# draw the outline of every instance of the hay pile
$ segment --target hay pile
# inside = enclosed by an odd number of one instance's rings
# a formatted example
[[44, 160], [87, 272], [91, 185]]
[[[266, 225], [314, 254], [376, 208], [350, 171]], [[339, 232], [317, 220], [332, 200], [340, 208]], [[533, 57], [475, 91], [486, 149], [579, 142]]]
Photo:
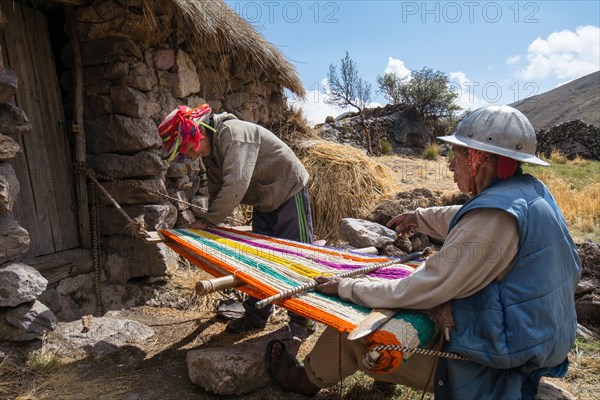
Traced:
[[389, 168], [377, 162], [354, 147], [326, 141], [307, 141], [297, 146], [296, 150], [300, 159], [310, 174], [310, 178], [308, 186], [313, 216], [314, 232], [318, 239], [324, 239], [332, 246], [339, 242], [338, 230], [341, 218], [364, 218], [371, 208], [378, 203], [382, 196], [396, 192], [398, 188], [394, 180], [393, 173]]

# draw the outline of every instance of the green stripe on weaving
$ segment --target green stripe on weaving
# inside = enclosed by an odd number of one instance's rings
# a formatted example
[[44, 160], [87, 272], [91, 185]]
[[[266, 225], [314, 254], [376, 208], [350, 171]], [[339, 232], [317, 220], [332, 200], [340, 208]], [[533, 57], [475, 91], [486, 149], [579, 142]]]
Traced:
[[[436, 333], [436, 327], [434, 323], [427, 314], [421, 311], [405, 309], [400, 309], [393, 319], [404, 322], [413, 326], [417, 333], [417, 336], [419, 340], [419, 347], [424, 347], [428, 345], [434, 337]], [[347, 302], [338, 298], [325, 295], [318, 292], [314, 292], [315, 295], [331, 302], [336, 303], [342, 306], [351, 308], [356, 311], [365, 314], [365, 317], [369, 315], [372, 309], [355, 304], [351, 302]]]
[[300, 237], [302, 242], [308, 243], [312, 242], [309, 237], [308, 228], [308, 224], [306, 214], [304, 208], [304, 204], [303, 200], [302, 191], [300, 191], [294, 196], [297, 210], [297, 214], [300, 231]]
[[296, 282], [267, 266], [260, 263], [229, 248], [219, 244], [210, 239], [205, 238], [187, 231], [179, 229], [175, 229], [174, 231], [189, 237], [199, 242], [233, 258], [237, 261], [241, 261], [248, 266], [260, 271], [268, 274], [293, 287], [300, 286], [301, 283]]

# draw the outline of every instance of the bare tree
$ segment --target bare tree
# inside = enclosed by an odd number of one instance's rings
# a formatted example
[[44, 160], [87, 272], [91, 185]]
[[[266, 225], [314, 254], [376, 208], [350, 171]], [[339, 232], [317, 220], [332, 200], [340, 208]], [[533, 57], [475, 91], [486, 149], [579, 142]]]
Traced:
[[358, 112], [360, 117], [363, 130], [367, 143], [367, 151], [372, 154], [371, 138], [364, 119], [364, 110], [366, 105], [370, 103], [372, 96], [371, 84], [360, 77], [356, 64], [350, 57], [347, 51], [345, 57], [341, 59], [340, 72], [338, 76], [337, 65], [331, 64], [327, 75], [328, 87], [328, 94], [325, 99], [325, 103], [336, 105], [343, 108], [354, 107]]

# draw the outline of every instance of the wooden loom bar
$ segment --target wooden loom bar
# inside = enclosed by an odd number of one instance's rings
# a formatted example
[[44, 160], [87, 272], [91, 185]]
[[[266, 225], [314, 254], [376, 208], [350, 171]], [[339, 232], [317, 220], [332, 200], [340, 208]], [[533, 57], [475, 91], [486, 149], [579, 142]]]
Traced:
[[232, 288], [243, 285], [245, 283], [232, 275], [226, 275], [221, 277], [212, 279], [197, 281], [195, 288], [197, 295], [205, 295], [216, 291], [225, 289]]
[[[405, 256], [385, 262], [348, 271], [332, 275], [342, 278], [357, 276], [366, 274], [382, 268], [404, 263], [421, 257], [427, 256], [432, 250], [428, 247], [423, 250], [424, 251], [411, 253]], [[273, 303], [273, 302], [288, 298], [296, 294], [316, 288], [319, 284], [315, 281], [310, 281], [294, 288], [288, 289], [259, 301], [254, 305], [260, 309]]]

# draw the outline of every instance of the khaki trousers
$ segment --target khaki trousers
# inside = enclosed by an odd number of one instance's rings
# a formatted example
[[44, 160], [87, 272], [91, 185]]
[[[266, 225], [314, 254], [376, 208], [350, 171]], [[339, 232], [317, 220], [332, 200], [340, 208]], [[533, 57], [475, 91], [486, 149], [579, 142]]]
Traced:
[[[353, 341], [347, 339], [348, 333], [341, 333], [334, 328], [328, 327], [319, 338], [313, 349], [304, 360], [304, 364], [309, 380], [315, 385], [321, 388], [325, 388], [333, 386], [345, 378], [359, 370], [377, 380], [399, 384], [422, 390], [426, 387], [434, 367], [435, 357], [413, 354], [395, 370], [390, 373], [378, 374], [365, 368], [362, 364], [362, 360], [365, 353], [364, 341], [360, 339]], [[433, 392], [433, 376], [426, 391]]]

